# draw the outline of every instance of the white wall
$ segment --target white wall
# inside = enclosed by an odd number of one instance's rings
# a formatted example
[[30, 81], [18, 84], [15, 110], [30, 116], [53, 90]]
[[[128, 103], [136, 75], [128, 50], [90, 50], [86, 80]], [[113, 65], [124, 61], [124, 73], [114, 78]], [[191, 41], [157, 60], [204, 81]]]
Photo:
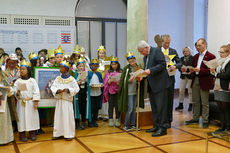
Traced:
[[214, 55], [218, 55], [218, 52], [220, 48], [222, 45], [230, 43], [230, 19], [229, 21], [230, 15], [230, 11], [229, 7], [230, 5], [230, 1], [228, 0], [220, 0], [222, 1], [216, 0], [209, 0], [208, 7], [208, 48], [216, 54]]
[[[185, 46], [189, 46], [193, 51], [192, 53], [193, 55], [197, 53], [194, 48], [194, 44], [198, 38], [205, 37], [205, 0], [175, 0], [171, 1], [167, 0], [148, 0], [148, 40], [150, 45], [155, 46], [154, 37], [157, 34], [169, 34], [171, 37], [171, 43], [170, 47], [176, 49], [179, 57], [183, 56], [182, 50]], [[176, 81], [175, 88], [179, 88], [180, 81], [179, 80], [180, 73], [177, 71], [176, 77]]]
[[121, 0], [81, 0], [77, 9], [76, 16], [84, 16], [93, 17], [114, 18], [119, 18], [126, 19], [126, 7], [123, 1]]
[[7, 14], [26, 15], [32, 15], [51, 16], [63, 16], [74, 17], [75, 15], [74, 10], [75, 12], [75, 7], [77, 3], [78, 0], [0, 0], [0, 14]]

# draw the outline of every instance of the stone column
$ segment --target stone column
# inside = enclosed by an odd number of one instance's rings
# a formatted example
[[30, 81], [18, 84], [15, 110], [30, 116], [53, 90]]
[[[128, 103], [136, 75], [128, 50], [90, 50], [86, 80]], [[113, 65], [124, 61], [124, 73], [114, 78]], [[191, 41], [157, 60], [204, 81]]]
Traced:
[[137, 63], [142, 65], [143, 67], [143, 56], [138, 53], [137, 49], [137, 45], [140, 40], [146, 40], [144, 41], [148, 42], [148, 27], [147, 20], [148, 22], [147, 9], [147, 4], [148, 0], [128, 0], [127, 9], [127, 52], [131, 51], [134, 52], [135, 55], [137, 59]]

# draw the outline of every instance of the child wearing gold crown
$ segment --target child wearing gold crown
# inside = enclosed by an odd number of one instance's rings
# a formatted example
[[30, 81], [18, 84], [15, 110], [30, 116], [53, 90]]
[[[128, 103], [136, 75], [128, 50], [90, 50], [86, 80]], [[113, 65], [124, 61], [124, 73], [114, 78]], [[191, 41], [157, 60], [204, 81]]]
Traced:
[[74, 78], [68, 72], [70, 68], [71, 67], [69, 63], [63, 60], [60, 64], [60, 69], [61, 75], [57, 77], [51, 87], [51, 90], [53, 94], [56, 99], [56, 104], [54, 120], [53, 138], [54, 140], [59, 138], [63, 135], [66, 140], [72, 140], [75, 136], [75, 124], [73, 106], [73, 98], [79, 90], [79, 88], [78, 84]]
[[35, 131], [39, 129], [40, 128], [38, 110], [38, 102], [40, 99], [40, 93], [38, 85], [35, 80], [31, 76], [32, 72], [31, 71], [31, 63], [27, 61], [23, 60], [20, 64], [20, 72], [21, 78], [17, 79], [14, 85], [14, 92], [16, 93], [16, 97], [18, 101], [17, 104], [17, 111], [18, 117], [19, 119], [17, 123], [18, 125], [19, 137], [20, 141], [26, 142], [28, 140], [26, 136], [26, 131], [29, 131], [29, 138], [33, 141], [37, 140], [36, 139], [36, 135]]
[[[99, 67], [99, 70], [102, 74], [102, 78], [104, 78], [104, 75], [106, 71], [110, 68], [110, 62], [111, 64], [110, 58], [106, 56], [106, 48], [105, 50], [104, 46], [100, 45], [102, 46], [99, 46], [98, 51]], [[102, 107], [100, 111], [99, 109], [99, 116], [104, 119], [107, 120], [108, 118], [108, 101], [103, 101]]]
[[32, 73], [31, 75], [33, 78], [34, 74], [34, 67], [39, 66], [40, 66], [39, 57], [37, 53], [33, 52], [29, 54], [29, 60], [31, 64], [31, 69]]
[[113, 57], [111, 60], [110, 69], [106, 71], [106, 72], [103, 79], [104, 85], [103, 98], [103, 102], [109, 102], [109, 106], [108, 110], [109, 116], [109, 123], [108, 125], [112, 127], [113, 125], [114, 127], [114, 122], [113, 118], [114, 110], [115, 109], [116, 118], [115, 125], [115, 126], [119, 127], [120, 125], [120, 114], [118, 111], [118, 87], [120, 79], [120, 75], [122, 71], [117, 57]]
[[42, 66], [45, 67], [53, 67], [55, 63], [55, 59], [54, 50], [56, 49], [48, 49], [48, 56], [47, 54], [48, 58], [48, 61]]
[[[128, 52], [126, 55], [126, 59], [127, 58], [129, 64], [125, 66], [121, 75], [118, 92], [118, 98], [119, 96], [118, 103], [118, 108], [120, 112], [126, 112], [126, 114], [124, 126], [124, 130], [127, 131], [135, 130], [136, 128], [136, 117], [137, 97], [137, 80], [133, 77], [131, 77], [131, 73], [138, 69], [138, 65], [136, 63], [136, 59], [133, 53], [132, 52]], [[144, 107], [144, 105], [143, 88], [140, 88], [140, 107]], [[131, 119], [131, 126], [129, 125], [130, 121]]]
[[65, 52], [64, 51], [61, 47], [61, 45], [59, 45], [59, 48], [54, 50], [55, 58], [55, 62], [56, 62], [54, 66], [57, 67], [59, 67], [61, 62], [64, 60], [64, 56]]
[[[85, 63], [84, 59], [80, 58], [81, 59], [78, 59], [76, 63], [77, 65], [77, 69], [75, 72], [75, 78], [77, 81], [80, 88], [80, 90], [78, 94], [74, 97], [74, 108], [76, 123], [76, 129], [81, 129], [82, 131], [85, 127], [85, 123], [86, 119], [88, 119], [88, 123], [91, 123], [91, 110], [90, 91], [90, 87], [88, 77], [88, 71], [85, 70]], [[80, 117], [81, 119], [81, 126], [80, 123]], [[81, 114], [81, 118], [80, 116]]]
[[98, 67], [99, 67], [99, 63], [98, 59], [92, 59], [90, 65], [91, 69], [92, 70], [88, 72], [88, 77], [90, 88], [90, 95], [91, 105], [92, 119], [92, 123], [87, 126], [92, 127], [98, 127], [97, 121], [98, 115], [98, 111], [101, 107], [102, 103], [103, 87], [103, 83], [102, 76], [101, 72], [97, 71]]

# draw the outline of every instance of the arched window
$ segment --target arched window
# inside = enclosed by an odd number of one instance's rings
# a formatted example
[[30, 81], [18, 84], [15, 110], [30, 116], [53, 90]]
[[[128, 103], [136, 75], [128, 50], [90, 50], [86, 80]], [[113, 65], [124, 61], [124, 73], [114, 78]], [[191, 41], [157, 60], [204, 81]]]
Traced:
[[109, 56], [113, 55], [119, 57], [122, 65], [126, 63], [125, 57], [124, 56], [126, 52], [126, 46], [127, 22], [126, 18], [127, 14], [126, 5], [123, 0], [79, 0], [76, 10], [76, 41], [79, 45], [84, 47], [90, 58], [97, 58], [97, 50], [100, 45], [104, 45], [107, 51], [106, 55]]

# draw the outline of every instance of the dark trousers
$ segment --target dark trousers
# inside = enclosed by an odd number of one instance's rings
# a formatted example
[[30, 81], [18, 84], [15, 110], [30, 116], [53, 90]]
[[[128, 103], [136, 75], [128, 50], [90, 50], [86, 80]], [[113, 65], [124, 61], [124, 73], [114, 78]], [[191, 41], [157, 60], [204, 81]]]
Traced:
[[91, 107], [92, 119], [92, 123], [96, 123], [98, 117], [98, 113], [100, 102], [100, 100], [101, 96], [91, 96]]
[[81, 115], [82, 122], [85, 122], [86, 120], [86, 108], [87, 100], [86, 102], [87, 94], [86, 96], [87, 92], [87, 83], [85, 87], [86, 88], [80, 88], [80, 90], [78, 94], [79, 109], [79, 111]]
[[117, 93], [115, 94], [109, 94], [109, 108], [108, 109], [109, 119], [113, 119], [113, 113], [115, 107], [116, 120], [117, 119], [121, 118], [120, 117], [120, 113], [118, 111], [118, 94]]
[[171, 84], [167, 90], [168, 90], [167, 93], [168, 97], [167, 95], [168, 99], [167, 97], [168, 100], [167, 101], [167, 119], [169, 124], [171, 124], [171, 123], [173, 119], [173, 108], [174, 94], [175, 78], [174, 76], [170, 76]]
[[167, 129], [167, 89], [165, 89], [159, 92], [155, 92], [157, 93], [150, 91], [149, 93], [151, 106], [153, 117], [155, 121], [155, 122], [154, 126], [162, 129], [165, 130]]
[[220, 112], [219, 116], [220, 115], [221, 128], [223, 129], [227, 129], [230, 130], [230, 103], [226, 102], [217, 102]]

